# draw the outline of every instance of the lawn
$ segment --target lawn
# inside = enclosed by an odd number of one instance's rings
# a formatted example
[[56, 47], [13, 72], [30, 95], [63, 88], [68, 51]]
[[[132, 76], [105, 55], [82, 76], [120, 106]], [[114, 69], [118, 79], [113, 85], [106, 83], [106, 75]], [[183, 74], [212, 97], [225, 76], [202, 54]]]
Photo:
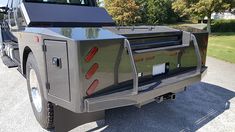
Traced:
[[235, 63], [235, 32], [233, 33], [215, 33], [211, 35], [210, 36], [209, 40], [208, 55], [214, 57], [228, 62]]

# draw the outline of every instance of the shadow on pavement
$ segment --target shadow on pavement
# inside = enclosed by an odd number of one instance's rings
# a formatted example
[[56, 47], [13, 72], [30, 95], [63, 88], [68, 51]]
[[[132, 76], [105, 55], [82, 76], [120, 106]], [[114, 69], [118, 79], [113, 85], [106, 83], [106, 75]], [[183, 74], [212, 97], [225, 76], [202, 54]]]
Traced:
[[[106, 128], [102, 131], [107, 132], [120, 132], [153, 131], [173, 131], [171, 132], [179, 131], [184, 132], [197, 130], [209, 122], [229, 108], [230, 104], [229, 100], [235, 97], [235, 92], [226, 89], [221, 87], [210, 84], [204, 83], [199, 83], [189, 87], [189, 89], [185, 92], [177, 94], [177, 97], [175, 101], [167, 101], [160, 104], [156, 103], [155, 102], [144, 106], [140, 109], [133, 106], [114, 109], [106, 111]], [[92, 130], [91, 131], [100, 129], [100, 127]]]

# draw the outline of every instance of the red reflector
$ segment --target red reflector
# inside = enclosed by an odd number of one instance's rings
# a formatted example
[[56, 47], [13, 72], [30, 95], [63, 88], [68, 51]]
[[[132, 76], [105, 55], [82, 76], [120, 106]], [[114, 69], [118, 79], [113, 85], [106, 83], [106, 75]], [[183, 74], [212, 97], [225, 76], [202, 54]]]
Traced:
[[86, 75], [86, 77], [85, 75], [86, 79], [90, 79], [95, 73], [99, 67], [99, 66], [96, 62], [89, 70]]
[[95, 47], [91, 49], [85, 59], [86, 62], [88, 62], [92, 60], [95, 55], [98, 51], [98, 49], [99, 48]]
[[99, 82], [100, 81], [97, 80], [93, 81], [93, 82], [88, 89], [86, 93], [88, 96], [92, 95], [97, 87], [98, 87]]

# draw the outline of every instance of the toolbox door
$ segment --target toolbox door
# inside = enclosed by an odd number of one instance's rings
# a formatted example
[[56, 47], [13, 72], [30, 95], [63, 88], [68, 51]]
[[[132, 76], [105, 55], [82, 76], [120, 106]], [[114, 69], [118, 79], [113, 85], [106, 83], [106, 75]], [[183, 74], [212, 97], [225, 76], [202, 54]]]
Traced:
[[57, 98], [67, 101], [70, 101], [70, 92], [69, 81], [68, 62], [67, 47], [67, 43], [63, 41], [58, 41], [46, 40], [44, 41], [45, 47], [45, 52], [47, 68], [47, 75], [49, 91], [49, 95], [54, 96]]

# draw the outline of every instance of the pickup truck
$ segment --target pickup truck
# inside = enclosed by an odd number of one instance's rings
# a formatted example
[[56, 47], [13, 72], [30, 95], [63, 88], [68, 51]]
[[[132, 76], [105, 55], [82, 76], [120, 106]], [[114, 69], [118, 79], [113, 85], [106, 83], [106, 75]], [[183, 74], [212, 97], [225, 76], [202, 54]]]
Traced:
[[26, 78], [29, 97], [35, 117], [42, 127], [46, 129], [52, 129], [55, 127], [54, 122], [54, 109], [56, 105], [75, 113], [91, 113], [119, 107], [134, 105], [140, 107], [151, 102], [156, 101], [160, 102], [166, 99], [175, 99], [175, 94], [185, 90], [187, 86], [200, 81], [207, 68], [205, 65], [208, 39], [208, 33], [203, 34], [184, 31], [171, 28], [164, 26], [117, 26], [105, 9], [97, 6], [96, 0], [8, 0], [8, 5], [0, 8], [0, 12], [5, 16], [0, 28], [0, 48], [1, 58], [4, 64], [10, 68], [16, 68]]

